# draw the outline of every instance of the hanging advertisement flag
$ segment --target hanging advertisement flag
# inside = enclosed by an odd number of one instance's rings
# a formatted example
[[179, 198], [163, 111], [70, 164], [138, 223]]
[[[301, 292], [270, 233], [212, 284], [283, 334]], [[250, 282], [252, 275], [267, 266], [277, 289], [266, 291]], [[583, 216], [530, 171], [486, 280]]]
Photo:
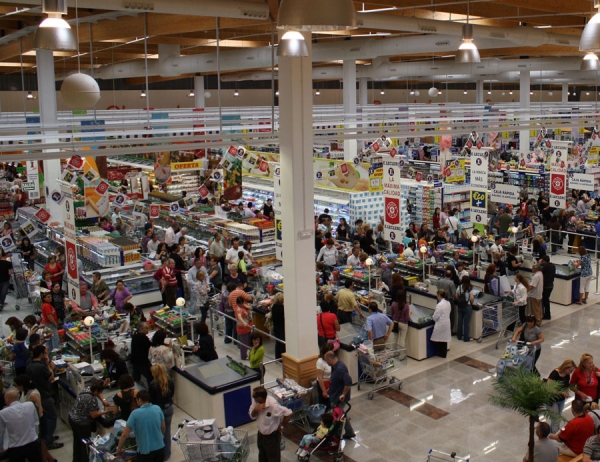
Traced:
[[372, 163], [369, 169], [369, 192], [378, 192], [383, 191], [383, 164], [380, 158], [376, 162]]
[[67, 295], [71, 300], [75, 301], [77, 305], [81, 305], [78, 269], [78, 262], [76, 238], [75, 216], [75, 212], [72, 189], [69, 185], [62, 185], [61, 190], [64, 197], [63, 206], [63, 214], [65, 242], [66, 264], [68, 288]]
[[17, 248], [16, 247], [16, 246], [11, 235], [8, 235], [1, 238], [1, 242], [2, 250], [6, 253], [7, 253]]
[[568, 187], [572, 189], [582, 190], [589, 191], [594, 191], [595, 189], [594, 182], [595, 178], [593, 174], [572, 173], [568, 173]]
[[275, 232], [276, 258], [282, 262], [282, 251], [283, 247], [282, 236], [282, 206], [281, 183], [281, 175], [280, 164], [277, 163], [273, 164], [274, 176], [274, 200], [273, 209], [275, 217], [274, 219], [275, 225]]
[[27, 175], [27, 182], [33, 184], [33, 189], [28, 192], [28, 196], [30, 200], [39, 199], [40, 197], [39, 172], [39, 165], [38, 161], [26, 161]]
[[162, 152], [156, 154], [156, 160], [154, 166], [154, 173], [157, 183], [161, 185], [169, 183], [171, 180], [171, 152]]
[[140, 215], [145, 217], [148, 213], [149, 212], [148, 208], [146, 204], [140, 202], [136, 202], [134, 205], [133, 212], [134, 215]]
[[53, 190], [50, 196], [52, 200], [53, 201], [57, 204], [59, 205], [63, 203], [64, 198], [61, 191], [57, 190]]
[[62, 174], [62, 180], [68, 183], [73, 184], [77, 179], [77, 174], [67, 169], [65, 169]]
[[502, 183], [493, 182], [490, 186], [491, 193], [489, 199], [494, 202], [504, 203], [508, 204], [517, 205], [520, 203], [519, 192], [520, 191], [519, 186], [502, 184]]
[[220, 167], [224, 170], [219, 170], [223, 177], [223, 197], [227, 200], [236, 200], [242, 198], [242, 160], [236, 156], [232, 156], [228, 151], [221, 160]]
[[93, 168], [89, 168], [89, 170], [82, 176], [89, 182], [93, 182], [98, 179], [99, 179], [99, 174]]
[[214, 181], [218, 182], [222, 182], [224, 178], [224, 174], [222, 169], [215, 169], [211, 174], [210, 178]]
[[471, 186], [471, 197], [470, 218], [472, 223], [487, 224], [487, 197], [488, 183], [489, 161], [489, 151], [486, 149], [471, 149], [471, 160], [470, 164], [471, 172], [470, 180]]
[[169, 205], [169, 209], [170, 213], [178, 214], [180, 211], [180, 207], [178, 202], [173, 202]]
[[124, 205], [127, 200], [127, 199], [126, 195], [122, 194], [118, 194], [114, 197], [113, 202], [113, 204], [120, 207]]
[[160, 213], [160, 205], [158, 204], [151, 204], [149, 208], [150, 212], [149, 213], [149, 217], [153, 219], [155, 219], [159, 217]]
[[84, 159], [78, 155], [73, 155], [69, 160], [68, 165], [67, 165], [69, 169], [78, 170], [82, 168], [84, 161]]
[[195, 201], [197, 196], [186, 196], [183, 200], [185, 207], [189, 209], [193, 205]]
[[106, 181], [102, 180], [101, 180], [95, 189], [96, 192], [101, 195], [105, 195], [109, 189], [110, 185]]
[[472, 223], [476, 223], [484, 225], [487, 223], [487, 190], [477, 190], [471, 189], [470, 213], [471, 221]]
[[198, 192], [201, 198], [203, 199], [207, 197], [210, 193], [206, 185], [202, 185], [202, 186], [198, 188]]
[[547, 140], [550, 144], [551, 151], [550, 160], [550, 186], [549, 203], [550, 207], [561, 208], [566, 209], [567, 172], [569, 165], [569, 158], [571, 154], [572, 143], [567, 141]]
[[20, 228], [25, 235], [31, 239], [38, 231], [37, 227], [32, 224], [31, 221], [27, 220], [21, 224]]
[[51, 216], [49, 212], [44, 208], [40, 208], [36, 213], [35, 215], [41, 222], [45, 223], [49, 220]]
[[457, 159], [453, 160], [447, 160], [443, 171], [444, 181], [446, 183], [462, 183], [466, 181], [465, 159]]
[[400, 227], [401, 217], [401, 176], [398, 160], [390, 159], [383, 159], [383, 184], [384, 206], [384, 225], [385, 239], [393, 242], [402, 243], [405, 231]]
[[550, 206], [557, 208], [566, 208], [566, 175], [567, 174], [551, 170], [550, 177], [550, 193], [549, 197], [550, 201]]

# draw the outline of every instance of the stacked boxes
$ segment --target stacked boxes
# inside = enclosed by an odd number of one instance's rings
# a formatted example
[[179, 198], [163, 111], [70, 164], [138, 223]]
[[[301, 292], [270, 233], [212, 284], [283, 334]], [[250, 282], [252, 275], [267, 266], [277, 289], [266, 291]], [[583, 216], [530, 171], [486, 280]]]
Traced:
[[362, 219], [365, 223], [369, 223], [372, 227], [376, 227], [380, 223], [380, 219], [384, 214], [384, 201], [382, 192], [359, 192], [359, 193], [350, 193], [350, 225], [352, 226], [357, 219]]

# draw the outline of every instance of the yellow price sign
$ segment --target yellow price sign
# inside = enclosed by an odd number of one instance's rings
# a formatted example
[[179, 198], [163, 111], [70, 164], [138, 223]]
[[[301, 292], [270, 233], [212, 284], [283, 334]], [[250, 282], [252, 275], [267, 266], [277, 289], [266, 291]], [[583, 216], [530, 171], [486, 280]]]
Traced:
[[440, 141], [440, 136], [434, 136], [434, 143], [439, 143]]
[[530, 137], [536, 137], [537, 133], [537, 131], [535, 130], [530, 130]]
[[505, 131], [503, 132], [502, 133], [502, 138], [505, 139], [509, 139], [510, 137], [510, 136], [509, 132]]

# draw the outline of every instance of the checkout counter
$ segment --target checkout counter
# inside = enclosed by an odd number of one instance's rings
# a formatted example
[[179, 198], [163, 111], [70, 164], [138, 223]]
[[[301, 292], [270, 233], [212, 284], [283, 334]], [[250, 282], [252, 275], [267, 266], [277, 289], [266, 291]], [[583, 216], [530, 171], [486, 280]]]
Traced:
[[[556, 271], [553, 290], [550, 297], [550, 302], [568, 306], [579, 301], [580, 278], [581, 270], [567, 265], [556, 265], [555, 263]], [[520, 269], [526, 277], [531, 277], [532, 273], [530, 260], [525, 259], [524, 264]]]

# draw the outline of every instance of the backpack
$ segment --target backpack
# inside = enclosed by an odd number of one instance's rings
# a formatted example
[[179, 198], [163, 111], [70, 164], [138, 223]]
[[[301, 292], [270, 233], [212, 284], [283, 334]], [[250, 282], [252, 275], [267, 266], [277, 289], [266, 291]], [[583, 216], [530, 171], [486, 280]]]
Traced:
[[459, 289], [461, 292], [456, 302], [457, 308], [460, 309], [466, 309], [470, 304], [470, 291], [469, 291], [462, 293], [462, 285]]

